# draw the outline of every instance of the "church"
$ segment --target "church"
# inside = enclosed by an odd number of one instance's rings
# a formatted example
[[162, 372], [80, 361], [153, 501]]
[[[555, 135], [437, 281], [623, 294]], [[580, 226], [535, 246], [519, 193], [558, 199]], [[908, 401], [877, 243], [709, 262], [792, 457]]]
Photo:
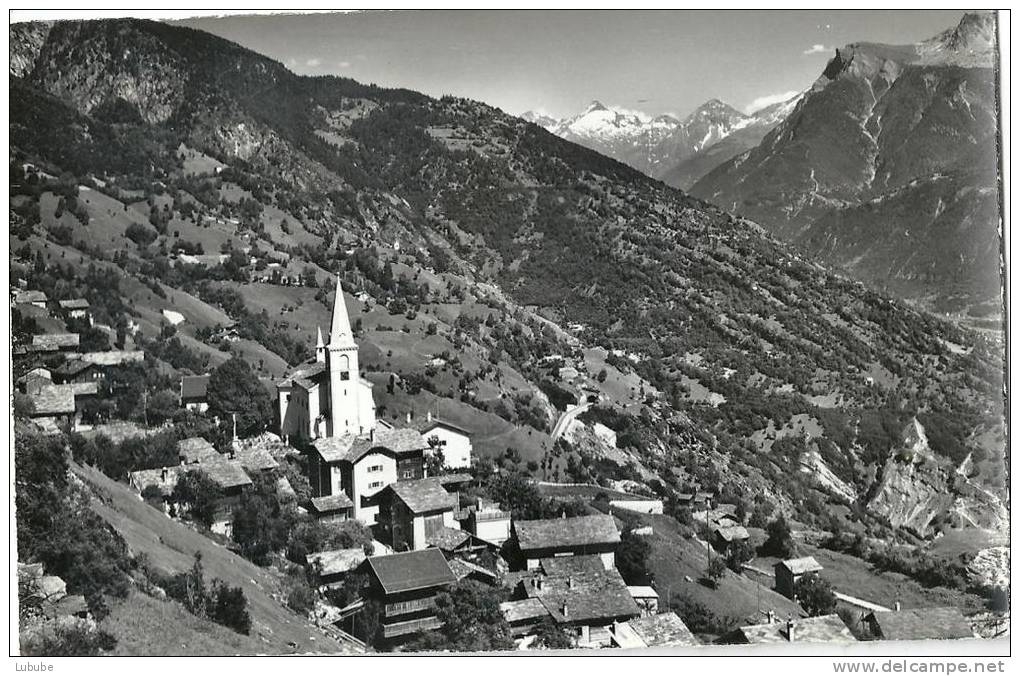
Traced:
[[372, 383], [360, 376], [358, 350], [353, 334], [340, 280], [338, 276], [330, 326], [329, 342], [325, 344], [319, 328], [315, 361], [302, 366], [278, 384], [278, 401], [282, 436], [311, 442], [310, 480], [316, 497], [330, 497], [331, 510], [341, 519], [356, 518], [368, 525], [375, 524], [379, 511], [379, 497], [385, 487], [396, 482], [420, 479], [424, 477], [424, 454], [429, 445], [417, 429], [396, 429], [385, 423], [377, 425]]
[[307, 440], [351, 434], [358, 436], [371, 433], [376, 426], [375, 407], [371, 382], [359, 376], [358, 346], [353, 335], [340, 281], [338, 277], [331, 318], [328, 344], [324, 343], [321, 327], [317, 331], [315, 361], [300, 368], [278, 384], [278, 400], [281, 435], [287, 438]]

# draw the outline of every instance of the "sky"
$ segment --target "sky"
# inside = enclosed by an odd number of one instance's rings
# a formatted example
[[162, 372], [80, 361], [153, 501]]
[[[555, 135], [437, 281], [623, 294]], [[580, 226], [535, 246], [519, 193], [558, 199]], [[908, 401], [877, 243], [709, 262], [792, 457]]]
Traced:
[[809, 87], [819, 76], [836, 48], [852, 42], [914, 43], [958, 24], [961, 11], [532, 11], [376, 11], [340, 14], [205, 17], [182, 20], [182, 24], [217, 34], [277, 60], [298, 74], [318, 75], [335, 74], [382, 86], [408, 88], [434, 96], [449, 94], [484, 101], [514, 115], [533, 110], [559, 118], [580, 113], [593, 99], [617, 108], [684, 117], [706, 100], [716, 98], [746, 112], [783, 100]]

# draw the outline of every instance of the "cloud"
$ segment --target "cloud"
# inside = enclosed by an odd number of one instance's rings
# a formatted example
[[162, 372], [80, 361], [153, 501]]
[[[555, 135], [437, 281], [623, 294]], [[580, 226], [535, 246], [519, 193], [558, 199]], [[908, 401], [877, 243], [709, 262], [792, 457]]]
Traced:
[[349, 61], [342, 61], [338, 63], [338, 67], [342, 69], [350, 68], [351, 64]]
[[753, 100], [746, 108], [746, 114], [752, 114], [761, 109], [774, 104], [786, 101], [800, 93], [797, 89], [785, 92], [779, 93], [759, 97]]
[[802, 52], [805, 55], [811, 55], [821, 53], [826, 53], [834, 50], [832, 48], [828, 47], [823, 44], [815, 44]]
[[320, 58], [313, 58], [307, 60], [305, 66], [314, 68], [320, 66], [322, 62]]

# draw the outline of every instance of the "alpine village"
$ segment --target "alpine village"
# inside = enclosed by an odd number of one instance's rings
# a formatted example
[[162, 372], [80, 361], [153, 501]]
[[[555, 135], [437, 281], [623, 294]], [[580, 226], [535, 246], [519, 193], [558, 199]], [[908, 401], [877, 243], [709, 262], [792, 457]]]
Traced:
[[1009, 631], [1009, 526], [1003, 394], [1004, 342], [998, 260], [996, 125], [996, 15], [967, 13], [959, 24], [917, 45], [861, 43], [839, 48], [811, 89], [753, 119], [715, 100], [662, 132], [708, 141], [650, 162], [610, 133], [646, 133], [597, 102], [575, 120], [516, 117], [477, 101], [292, 73], [284, 65], [212, 34], [169, 23], [130, 19], [10, 24], [10, 265], [18, 597], [21, 655], [198, 655], [669, 648], [711, 651], [715, 645], [995, 638]]

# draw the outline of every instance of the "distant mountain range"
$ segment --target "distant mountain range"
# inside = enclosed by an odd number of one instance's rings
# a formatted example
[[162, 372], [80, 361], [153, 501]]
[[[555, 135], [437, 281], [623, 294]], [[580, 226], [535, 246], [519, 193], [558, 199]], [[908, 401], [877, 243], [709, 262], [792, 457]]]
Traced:
[[984, 301], [990, 310], [999, 292], [999, 209], [995, 54], [996, 26], [993, 14], [966, 14], [959, 25], [921, 43], [903, 46], [857, 43], [838, 49], [820, 77], [792, 112], [755, 147], [723, 162], [694, 184], [691, 193], [747, 217], [862, 280], [902, 296], [927, 300], [940, 310], [955, 311]]
[[688, 189], [696, 180], [721, 163], [757, 145], [765, 135], [790, 113], [799, 96], [746, 115], [718, 99], [709, 100], [683, 120], [669, 115], [650, 116], [637, 111], [622, 110], [594, 101], [579, 115], [562, 119], [557, 119], [530, 111], [520, 116], [561, 137], [623, 162], [651, 176], [681, 189]]

